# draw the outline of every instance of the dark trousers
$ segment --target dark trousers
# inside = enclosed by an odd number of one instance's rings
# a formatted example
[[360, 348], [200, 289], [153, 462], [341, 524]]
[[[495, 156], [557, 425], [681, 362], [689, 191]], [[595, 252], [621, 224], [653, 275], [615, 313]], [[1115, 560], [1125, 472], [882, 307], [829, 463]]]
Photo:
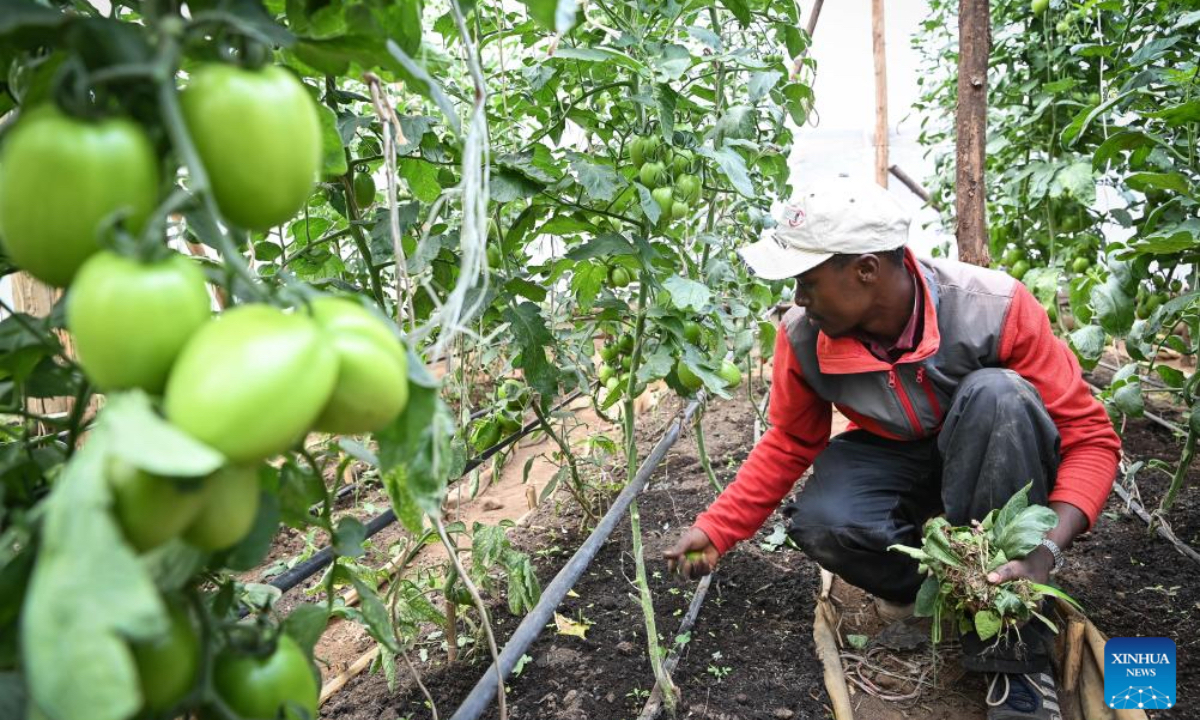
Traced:
[[[810, 558], [850, 583], [878, 597], [897, 603], [912, 603], [923, 580], [915, 560], [887, 549], [891, 544], [920, 545], [922, 524], [943, 512], [952, 525], [966, 525], [1000, 506], [1031, 481], [1030, 503], [1044, 505], [1053, 486], [1059, 460], [1059, 434], [1035, 388], [1017, 374], [1005, 369], [982, 369], [969, 374], [959, 386], [938, 436], [911, 442], [888, 440], [860, 430], [839, 434], [815, 460], [812, 475], [794, 502], [785, 507], [791, 537]], [[1046, 668], [1045, 636], [1034, 624], [1022, 628], [1021, 641], [1010, 648], [981, 643], [973, 634], [963, 637], [964, 663], [969, 669], [1025, 673]]]

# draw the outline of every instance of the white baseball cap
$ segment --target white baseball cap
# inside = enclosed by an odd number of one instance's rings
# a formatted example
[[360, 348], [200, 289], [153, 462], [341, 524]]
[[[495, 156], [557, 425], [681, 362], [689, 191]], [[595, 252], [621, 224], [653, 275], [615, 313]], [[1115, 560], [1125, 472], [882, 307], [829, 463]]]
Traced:
[[911, 217], [887, 190], [875, 183], [845, 178], [837, 178], [801, 189], [776, 215], [777, 226], [768, 236], [741, 249], [739, 254], [755, 275], [767, 280], [783, 280], [806, 272], [837, 254], [861, 254], [894, 250], [906, 244]]

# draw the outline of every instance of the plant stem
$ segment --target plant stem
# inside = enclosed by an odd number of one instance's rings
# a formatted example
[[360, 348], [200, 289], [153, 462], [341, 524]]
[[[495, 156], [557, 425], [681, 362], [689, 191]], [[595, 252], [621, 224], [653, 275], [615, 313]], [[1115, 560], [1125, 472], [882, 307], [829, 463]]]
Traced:
[[1181, 487], [1194, 458], [1197, 441], [1197, 433], [1189, 422], [1189, 428], [1183, 451], [1170, 485], [1159, 506], [1157, 514], [1163, 515], [1169, 510], [1176, 500], [1176, 496]]
[[636, 499], [631, 502], [629, 509], [633, 548], [636, 571], [636, 580], [645, 624], [649, 657], [656, 680], [661, 690], [663, 702], [673, 716], [677, 698], [675, 686], [663, 666], [663, 653], [658, 641], [653, 604], [646, 573], [641, 534], [639, 509]]
[[540, 396], [531, 405], [544, 431], [559, 447], [565, 458], [572, 476], [571, 491], [575, 499], [579, 504], [585, 516], [585, 521], [593, 523], [597, 520], [593, 509], [585, 494], [585, 488], [578, 471], [578, 467], [570, 447], [563, 437], [556, 433], [540, 405]]
[[712, 468], [706, 449], [704, 434], [702, 423], [703, 416], [703, 412], [697, 412], [694, 421], [694, 428], [699, 457], [701, 464], [705, 471], [715, 491], [719, 494], [723, 491], [723, 487], [717, 478]]

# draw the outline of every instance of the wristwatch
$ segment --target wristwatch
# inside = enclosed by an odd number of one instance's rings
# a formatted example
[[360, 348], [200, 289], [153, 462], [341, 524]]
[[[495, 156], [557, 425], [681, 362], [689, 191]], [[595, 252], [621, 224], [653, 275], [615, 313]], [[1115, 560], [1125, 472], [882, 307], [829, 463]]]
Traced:
[[1065, 558], [1061, 549], [1055, 542], [1047, 537], [1042, 539], [1039, 545], [1048, 549], [1053, 557], [1054, 563], [1051, 572], [1057, 572], [1062, 569], [1065, 563]]

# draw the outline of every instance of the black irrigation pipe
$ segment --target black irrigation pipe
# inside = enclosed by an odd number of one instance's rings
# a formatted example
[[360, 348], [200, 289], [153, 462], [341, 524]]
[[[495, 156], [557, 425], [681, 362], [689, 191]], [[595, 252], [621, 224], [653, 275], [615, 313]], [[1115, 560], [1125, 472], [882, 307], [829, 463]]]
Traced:
[[[331, 563], [333, 559], [333, 546], [326, 546], [305, 561], [274, 578], [269, 584], [283, 592], [287, 592]], [[520, 431], [509, 436], [468, 461], [462, 474], [465, 475], [478, 467], [498, 452], [521, 439], [541, 425], [540, 420], [534, 420], [524, 426]], [[366, 538], [370, 538], [396, 521], [395, 509], [389, 508], [366, 523]], [[577, 391], [553, 408], [552, 412], [562, 408], [580, 396], [583, 391]]]
[[506, 680], [518, 661], [551, 619], [555, 610], [583, 573], [614, 529], [630, 504], [678, 438], [682, 429], [700, 406], [704, 398], [702, 394], [689, 403], [680, 417], [673, 423], [643, 462], [634, 477], [621, 492], [594, 530], [544, 591], [537, 605], [523, 619], [501, 652], [499, 658], [499, 669], [493, 661], [450, 720], [476, 720], [491, 704], [497, 693], [496, 673]]

